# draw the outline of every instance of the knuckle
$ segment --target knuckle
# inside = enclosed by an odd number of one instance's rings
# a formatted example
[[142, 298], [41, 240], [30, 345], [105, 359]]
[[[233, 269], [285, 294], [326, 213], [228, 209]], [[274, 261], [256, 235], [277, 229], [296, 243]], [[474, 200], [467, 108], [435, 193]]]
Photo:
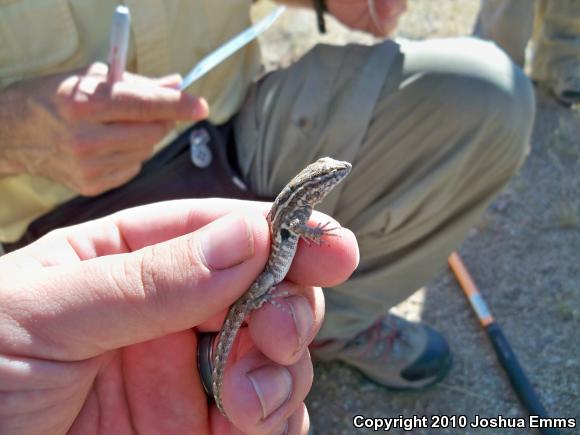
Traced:
[[[175, 282], [189, 282], [185, 278], [191, 275], [191, 264], [199, 264], [199, 259], [195, 257], [195, 250], [190, 248], [191, 239], [188, 238], [170, 246], [162, 245], [152, 245], [143, 250], [137, 266], [140, 292], [144, 298], [150, 302], [150, 306], [157, 312], [168, 312], [175, 311], [174, 303], [179, 303], [180, 299], [170, 298], [171, 290], [175, 290]], [[166, 267], [159, 267], [162, 262]]]
[[[170, 299], [167, 291], [164, 291], [164, 282], [166, 281], [160, 268], [156, 267], [157, 262], [156, 258], [163, 254], [158, 246], [154, 245], [144, 249], [136, 262], [130, 261], [125, 263], [125, 275], [134, 276], [135, 285], [131, 286], [125, 290], [127, 298], [139, 300], [143, 302], [141, 315], [148, 317], [151, 322], [158, 323], [161, 329], [166, 322], [162, 320], [165, 316], [161, 314], [169, 312]], [[157, 314], [147, 316], [147, 312]]]
[[56, 109], [63, 119], [70, 121], [78, 121], [84, 119], [90, 119], [100, 114], [104, 111], [111, 110], [111, 104], [108, 104], [110, 100], [111, 87], [110, 83], [97, 81], [93, 78], [75, 75], [68, 78], [60, 85], [55, 101]]
[[163, 297], [158, 297], [160, 293], [158, 289], [160, 285], [160, 277], [158, 271], [154, 266], [155, 262], [156, 251], [158, 251], [158, 247], [154, 245], [148, 249], [144, 250], [143, 254], [140, 258], [138, 265], [139, 287], [140, 291], [145, 298], [163, 302]]

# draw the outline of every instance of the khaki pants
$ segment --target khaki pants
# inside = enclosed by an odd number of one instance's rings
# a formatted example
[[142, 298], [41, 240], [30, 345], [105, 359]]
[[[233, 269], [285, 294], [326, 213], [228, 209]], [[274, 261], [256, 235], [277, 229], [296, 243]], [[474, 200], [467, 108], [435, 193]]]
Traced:
[[495, 196], [520, 166], [527, 151], [534, 114], [533, 92], [526, 76], [493, 44], [470, 38], [396, 44], [389, 41], [373, 46], [318, 46], [291, 67], [271, 73], [253, 86], [237, 119], [235, 129], [240, 163], [244, 177], [256, 193], [274, 196], [291, 177], [307, 164], [322, 156], [329, 156], [354, 163], [352, 173], [318, 209], [332, 215], [357, 235], [361, 254], [360, 266], [347, 283], [326, 290], [327, 314], [319, 339], [349, 337], [365, 328], [395, 305], [423, 286], [443, 267], [450, 252], [457, 247]]
[[482, 0], [480, 13], [473, 33], [481, 38], [493, 40], [509, 54], [520, 66], [524, 65], [526, 46], [531, 37], [533, 43], [532, 76], [535, 80], [549, 82], [577, 80], [580, 90], [580, 1], [575, 0], [505, 0]]

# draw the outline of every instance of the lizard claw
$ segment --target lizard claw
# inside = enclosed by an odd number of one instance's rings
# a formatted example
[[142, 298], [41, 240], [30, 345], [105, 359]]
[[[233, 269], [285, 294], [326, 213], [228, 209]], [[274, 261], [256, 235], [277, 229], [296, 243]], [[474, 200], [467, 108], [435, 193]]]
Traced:
[[323, 225], [321, 227], [320, 223], [317, 228], [319, 228], [322, 232], [324, 236], [339, 236], [336, 234], [332, 234], [332, 232], [341, 228], [342, 227], [338, 226], [329, 228], [326, 227], [332, 222], [328, 221]]
[[329, 221], [322, 225], [320, 223], [315, 227], [310, 229], [309, 233], [301, 237], [307, 242], [309, 246], [313, 243], [317, 244], [319, 246], [328, 245], [324, 240], [324, 237], [338, 237], [338, 235], [331, 233], [340, 228], [340, 226], [336, 227], [327, 228], [331, 222]]

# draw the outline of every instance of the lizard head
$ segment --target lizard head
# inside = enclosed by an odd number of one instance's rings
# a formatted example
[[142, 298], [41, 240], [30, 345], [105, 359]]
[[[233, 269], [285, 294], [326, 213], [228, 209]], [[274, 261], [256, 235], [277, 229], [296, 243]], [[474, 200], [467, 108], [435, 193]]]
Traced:
[[295, 183], [295, 187], [297, 191], [302, 190], [302, 198], [311, 205], [316, 204], [322, 201], [332, 189], [344, 179], [350, 172], [352, 168], [350, 162], [336, 160], [329, 157], [324, 157], [309, 165], [294, 179]]
[[281, 220], [291, 214], [295, 215], [297, 210], [301, 210], [305, 213], [303, 218], [307, 220], [314, 206], [325, 198], [329, 192], [347, 176], [350, 172], [352, 167], [350, 163], [343, 161], [339, 161], [328, 157], [324, 157], [311, 164], [304, 169], [288, 183], [276, 198], [268, 215], [268, 220], [271, 225], [280, 225]]

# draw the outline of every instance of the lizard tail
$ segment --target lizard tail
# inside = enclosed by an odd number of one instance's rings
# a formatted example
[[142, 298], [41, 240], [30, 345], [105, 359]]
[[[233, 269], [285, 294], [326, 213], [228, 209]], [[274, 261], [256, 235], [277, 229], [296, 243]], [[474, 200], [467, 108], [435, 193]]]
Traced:
[[224, 374], [228, 356], [232, 348], [237, 333], [244, 321], [246, 312], [245, 307], [245, 301], [241, 301], [232, 306], [229, 311], [223, 325], [222, 330], [219, 335], [213, 362], [212, 375], [212, 387], [214, 395], [214, 399], [218, 408], [222, 415], [226, 416], [223, 406], [221, 394], [221, 390], [223, 382]]

